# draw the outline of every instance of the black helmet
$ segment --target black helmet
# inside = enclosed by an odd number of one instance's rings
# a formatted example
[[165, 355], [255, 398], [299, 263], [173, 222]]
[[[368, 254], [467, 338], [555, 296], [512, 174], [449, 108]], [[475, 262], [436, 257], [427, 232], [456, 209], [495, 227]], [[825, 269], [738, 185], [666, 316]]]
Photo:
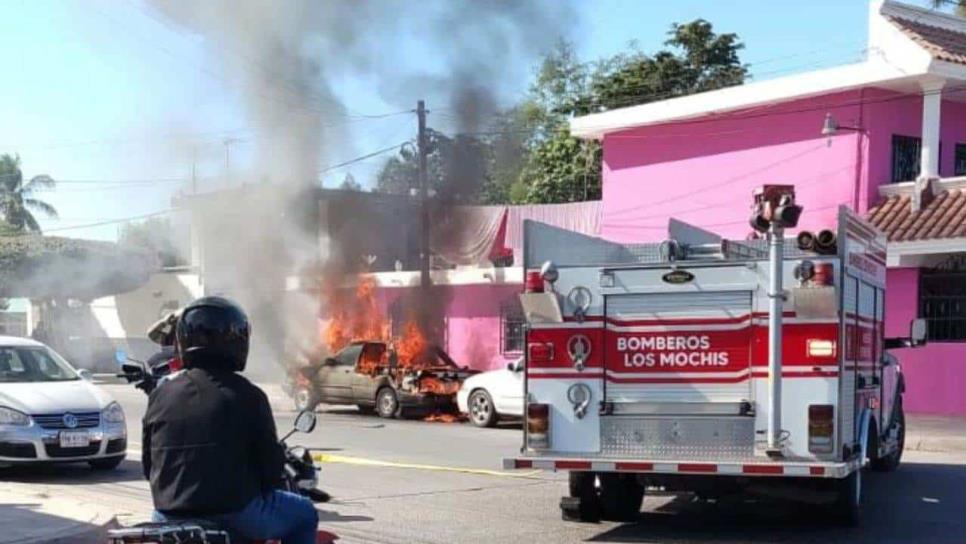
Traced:
[[198, 367], [236, 371], [240, 372], [245, 369], [249, 349], [250, 327], [248, 317], [239, 305], [225, 298], [212, 296], [199, 298], [187, 305], [181, 312], [176, 329], [176, 344], [179, 355], [187, 368]]

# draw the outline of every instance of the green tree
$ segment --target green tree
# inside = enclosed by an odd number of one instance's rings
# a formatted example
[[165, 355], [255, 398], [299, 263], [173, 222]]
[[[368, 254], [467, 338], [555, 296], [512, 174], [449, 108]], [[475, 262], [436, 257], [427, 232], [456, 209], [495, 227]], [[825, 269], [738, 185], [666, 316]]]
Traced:
[[519, 179], [525, 187], [525, 201], [541, 203], [564, 202], [600, 198], [601, 153], [598, 143], [578, 140], [569, 135], [568, 120], [574, 116], [634, 105], [741, 84], [747, 76], [747, 68], [740, 63], [738, 53], [743, 47], [735, 34], [716, 34], [709, 22], [699, 19], [686, 24], [673, 24], [665, 44], [672, 47], [651, 56], [636, 50], [599, 61], [592, 66], [580, 63], [567, 44], [562, 44], [543, 61], [532, 92], [529, 109], [540, 128], [534, 133], [526, 164]]
[[15, 232], [41, 232], [41, 227], [32, 212], [38, 212], [53, 218], [57, 218], [57, 210], [51, 205], [33, 196], [36, 190], [43, 188], [51, 188], [55, 186], [55, 182], [50, 176], [44, 175], [35, 176], [25, 183], [23, 177], [19, 155], [12, 156], [4, 153], [0, 158], [0, 216], [6, 224], [7, 230], [11, 229]]
[[[427, 160], [427, 178], [429, 190], [438, 198], [451, 203], [476, 203], [480, 201], [483, 189], [486, 185], [491, 151], [488, 142], [474, 135], [456, 135], [451, 137], [429, 128], [427, 134], [428, 153]], [[404, 146], [397, 154], [386, 161], [377, 176], [376, 190], [387, 193], [406, 195], [419, 188], [417, 150], [412, 146]]]
[[133, 222], [125, 224], [119, 234], [118, 245], [123, 248], [142, 251], [158, 258], [162, 266], [167, 267], [181, 266], [186, 264], [174, 241], [174, 230], [169, 219], [161, 217], [153, 217], [140, 222]]
[[363, 191], [362, 187], [355, 179], [353, 175], [349, 171], [345, 176], [342, 182], [338, 187], [340, 190], [357, 191]]

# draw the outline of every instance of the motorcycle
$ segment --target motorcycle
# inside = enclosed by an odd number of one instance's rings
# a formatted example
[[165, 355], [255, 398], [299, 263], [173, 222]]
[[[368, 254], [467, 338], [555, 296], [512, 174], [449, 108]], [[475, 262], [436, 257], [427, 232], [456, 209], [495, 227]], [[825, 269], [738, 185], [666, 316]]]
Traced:
[[[141, 523], [132, 527], [108, 530], [108, 544], [278, 544], [278, 540], [258, 541], [246, 540], [233, 535], [228, 530], [209, 520], [197, 519], [185, 519], [162, 522]], [[328, 494], [317, 488], [319, 470], [315, 465], [308, 448], [300, 446], [288, 447], [285, 441], [297, 432], [310, 433], [316, 427], [316, 413], [303, 410], [296, 418], [293, 429], [281, 439], [280, 443], [285, 450], [285, 461], [280, 488], [287, 491], [303, 495], [315, 503], [327, 502], [330, 498]], [[317, 531], [316, 544], [332, 544], [339, 538], [334, 534], [321, 529]]]
[[121, 372], [115, 373], [117, 377], [125, 379], [129, 383], [134, 383], [136, 388], [149, 395], [157, 386], [161, 379], [180, 369], [180, 361], [174, 356], [169, 357], [156, 355], [146, 362], [128, 357], [123, 351], [116, 351], [116, 358], [121, 367]]

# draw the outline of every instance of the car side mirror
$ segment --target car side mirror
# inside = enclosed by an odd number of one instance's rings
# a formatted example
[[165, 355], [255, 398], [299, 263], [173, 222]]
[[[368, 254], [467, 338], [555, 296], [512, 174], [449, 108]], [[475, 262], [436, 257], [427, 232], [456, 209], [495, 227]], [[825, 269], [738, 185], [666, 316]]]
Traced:
[[90, 370], [86, 369], [79, 369], [78, 371], [78, 375], [79, 375], [81, 379], [88, 381], [92, 380], [93, 376]]
[[294, 421], [294, 426], [297, 431], [304, 433], [311, 433], [314, 429], [317, 422], [317, 418], [315, 412], [307, 410], [302, 410]]
[[912, 321], [910, 325], [910, 338], [912, 346], [921, 346], [925, 344], [927, 340], [928, 324], [927, 320], [923, 318], [917, 318]]
[[338, 365], [338, 361], [336, 359], [329, 357], [324, 360], [323, 365], [326, 366], [334, 366]]

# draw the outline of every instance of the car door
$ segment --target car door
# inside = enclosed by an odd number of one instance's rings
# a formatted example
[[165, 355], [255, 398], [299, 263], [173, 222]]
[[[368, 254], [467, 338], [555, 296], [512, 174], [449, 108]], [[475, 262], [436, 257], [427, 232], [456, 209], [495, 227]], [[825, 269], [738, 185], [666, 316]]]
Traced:
[[317, 386], [321, 401], [328, 404], [347, 404], [352, 403], [351, 389], [355, 363], [361, 350], [361, 346], [352, 345], [339, 352], [336, 356], [325, 360], [317, 373]]
[[522, 416], [523, 412], [523, 362], [522, 358], [508, 364], [507, 369], [498, 372], [493, 389], [494, 401], [498, 412], [505, 415]]

